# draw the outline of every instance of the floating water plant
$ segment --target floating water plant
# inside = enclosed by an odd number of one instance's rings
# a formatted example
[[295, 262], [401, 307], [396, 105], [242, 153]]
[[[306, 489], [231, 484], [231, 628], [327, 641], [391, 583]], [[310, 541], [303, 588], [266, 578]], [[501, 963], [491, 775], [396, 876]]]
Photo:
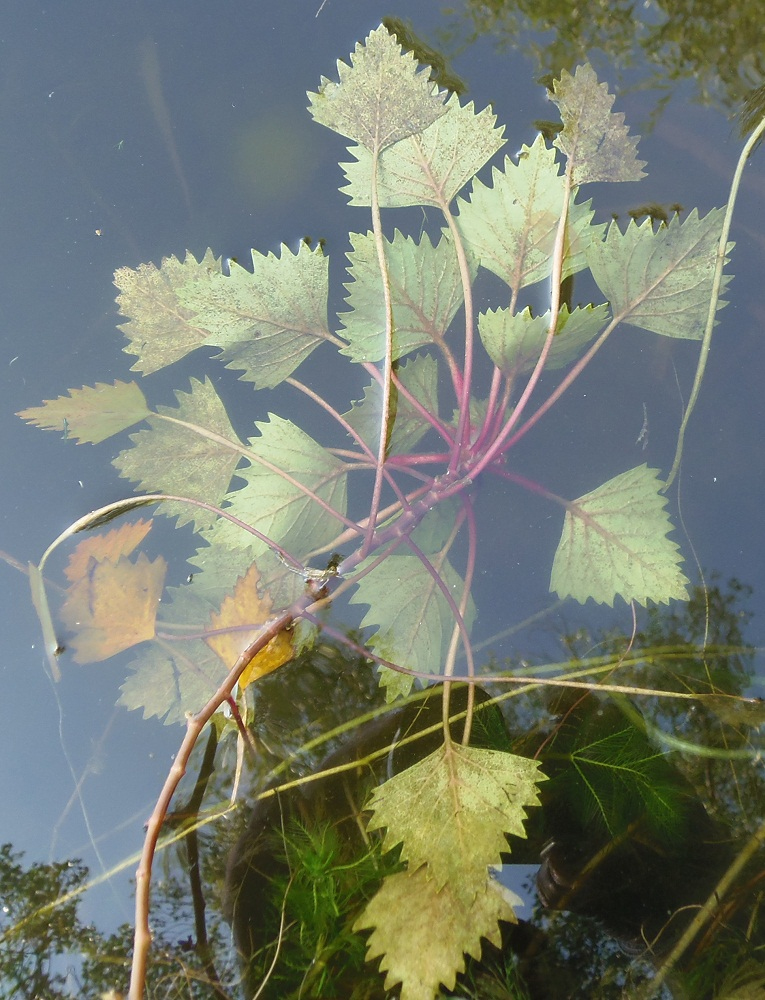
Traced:
[[[447, 94], [381, 26], [308, 97], [313, 120], [352, 141], [341, 190], [353, 206], [368, 207], [372, 229], [350, 233], [345, 308], [329, 317], [330, 262], [322, 247], [252, 254], [252, 270], [208, 252], [117, 271], [118, 303], [137, 380], [79, 388], [19, 415], [78, 442], [96, 443], [137, 426], [113, 464], [140, 494], [84, 516], [54, 542], [30, 576], [54, 671], [64, 641], [81, 664], [132, 651], [120, 702], [188, 729], [151, 821], [137, 880], [137, 924], [131, 998], [142, 996], [149, 942], [148, 906], [152, 859], [167, 810], [199, 734], [226, 703], [238, 718], [246, 687], [308, 648], [322, 629], [336, 641], [351, 643], [325, 613], [340, 597], [363, 607], [364, 650], [390, 702], [409, 695], [415, 683], [456, 676], [478, 677], [471, 645], [478, 540], [486, 530], [474, 509], [478, 477], [493, 475], [520, 489], [530, 489], [559, 511], [561, 535], [550, 570], [550, 589], [562, 599], [641, 605], [686, 600], [689, 586], [665, 504], [682, 448], [668, 477], [645, 464], [621, 469], [580, 497], [566, 499], [527, 479], [514, 460], [514, 447], [552, 410], [618, 326], [703, 342], [700, 366], [683, 429], [697, 396], [722, 287], [731, 206], [660, 224], [601, 225], [579, 190], [592, 182], [636, 181], [644, 174], [636, 143], [589, 64], [562, 74], [549, 93], [563, 124], [551, 144], [542, 136], [493, 167], [488, 183], [475, 176], [506, 144], [494, 114]], [[499, 943], [499, 921], [514, 921], [513, 906], [488, 877], [512, 835], [520, 837], [544, 776], [533, 758], [470, 746], [471, 704], [459, 743], [446, 727], [441, 748], [379, 786], [371, 796], [368, 829], [384, 831], [384, 848], [398, 848], [405, 868], [385, 877], [357, 924], [390, 989], [400, 983], [402, 1000], [430, 999], [481, 951], [481, 939]], [[195, 530], [198, 545], [186, 585], [165, 588], [166, 561], [135, 553], [153, 523], [143, 519], [89, 536], [70, 553], [60, 620], [69, 637], [62, 640], [49, 610], [42, 569], [60, 542], [149, 504]], [[271, 413], [242, 441], [211, 378], [192, 379], [173, 406], [152, 406], [147, 398], [151, 375], [202, 347], [218, 349], [218, 358], [256, 389], [283, 387], [284, 412]], [[316, 350], [335, 389], [351, 366], [369, 379], [363, 396], [341, 412], [298, 372]], [[384, 234], [383, 212], [411, 205], [440, 215], [439, 231]], [[334, 427], [335, 437], [320, 439], [287, 415], [290, 394], [303, 396]], [[603, 300], [575, 307], [560, 297], [563, 281], [588, 270]], [[473, 288], [482, 268], [504, 282], [505, 304], [482, 310]], [[529, 288], [549, 287], [549, 308], [536, 316], [527, 302]], [[449, 683], [444, 685], [444, 719], [449, 718]]]

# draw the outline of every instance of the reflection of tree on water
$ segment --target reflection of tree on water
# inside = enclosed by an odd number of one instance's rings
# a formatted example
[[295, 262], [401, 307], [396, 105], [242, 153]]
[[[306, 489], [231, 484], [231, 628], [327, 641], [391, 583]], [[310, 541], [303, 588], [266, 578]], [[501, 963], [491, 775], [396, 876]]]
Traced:
[[516, 47], [532, 55], [541, 72], [572, 67], [595, 49], [604, 52], [611, 64], [623, 72], [637, 65], [645, 66], [648, 78], [640, 84], [664, 91], [684, 80], [694, 80], [698, 99], [705, 103], [718, 103], [735, 110], [746, 93], [765, 80], [765, 25], [759, 0], [655, 0], [651, 4], [636, 0], [587, 0], [574, 4], [564, 0], [465, 0], [463, 17], [474, 24], [475, 36], [490, 35], [503, 47]]
[[[753, 651], [743, 643], [745, 589], [734, 582], [726, 589], [696, 590], [689, 604], [675, 611], [654, 610], [621, 665], [624, 636], [606, 637], [594, 651], [612, 650], [617, 668], [609, 679], [617, 683], [699, 695], [693, 702], [551, 689], [505, 698], [501, 725], [483, 725], [485, 739], [540, 758], [550, 780], [542, 785], [543, 807], [531, 812], [527, 842], [512, 838], [512, 863], [539, 863], [540, 900], [531, 920], [504, 929], [505, 952], [486, 947], [481, 964], [473, 963], [458, 995], [487, 998], [616, 998], [649, 979], [764, 817], [762, 771], [755, 765], [753, 744], [764, 715], [760, 705], [735, 701], [751, 682]], [[371, 670], [325, 646], [309, 660], [294, 664], [289, 685], [262, 684], [254, 731], [271, 763], [292, 757], [288, 772], [278, 763], [272, 773], [275, 782], [360, 758], [364, 765], [261, 801], [253, 811], [199, 829], [201, 880], [195, 884], [192, 842], [165, 851], [166, 873], [155, 894], [154, 927], [156, 938], [149, 996], [239, 997], [236, 965], [221, 914], [223, 899], [245, 888], [245, 905], [234, 909], [238, 944], [255, 953], [248, 990], [263, 980], [279, 950], [265, 997], [309, 996], [383, 997], [380, 975], [363, 961], [363, 939], [351, 931], [354, 919], [381, 870], [374, 840], [364, 843], [357, 824], [363, 796], [358, 777], [400, 768], [397, 748], [406, 729], [401, 712], [384, 715], [301, 754], [302, 747], [320, 733], [369, 711], [376, 697]], [[78, 864], [23, 866], [8, 846], [1, 857], [4, 913], [0, 918], [0, 980], [2, 996], [91, 997], [125, 986], [130, 944], [128, 927], [108, 936], [78, 921], [78, 896], [50, 910], [39, 909], [85, 882], [87, 872]], [[748, 863], [678, 962], [665, 996], [724, 997], [735, 973], [761, 985], [765, 972], [753, 959], [764, 944], [758, 912], [763, 864]], [[226, 797], [227, 767], [207, 775], [200, 747], [196, 781], [176, 813], [175, 830]], [[582, 668], [592, 647], [579, 636], [574, 642], [572, 665]], [[246, 850], [258, 875], [253, 879], [241, 865]], [[376, 744], [384, 750], [376, 766], [366, 759]], [[269, 695], [281, 688], [290, 700], [271, 704]], [[16, 982], [35, 983], [34, 992], [13, 991]], [[262, 789], [266, 777], [260, 769], [253, 782]], [[76, 973], [58, 974], [69, 962]], [[211, 789], [200, 803], [208, 776]], [[414, 742], [407, 752], [423, 753]]]

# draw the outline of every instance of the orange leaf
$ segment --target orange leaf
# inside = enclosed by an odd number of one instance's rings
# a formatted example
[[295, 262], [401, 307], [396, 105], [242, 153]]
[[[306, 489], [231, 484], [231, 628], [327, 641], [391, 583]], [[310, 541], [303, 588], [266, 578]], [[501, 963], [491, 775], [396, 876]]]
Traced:
[[125, 524], [104, 534], [92, 536], [79, 543], [70, 556], [67, 566], [64, 571], [66, 576], [70, 581], [75, 582], [86, 576], [91, 557], [97, 561], [109, 560], [116, 563], [121, 556], [128, 556], [146, 536], [153, 526], [151, 521], [138, 520], [137, 522]]
[[[260, 575], [254, 562], [245, 575], [238, 580], [232, 594], [225, 598], [219, 611], [211, 616], [209, 629], [232, 629], [204, 640], [230, 669], [244, 650], [256, 639], [263, 625], [271, 615], [272, 604], [267, 594], [261, 596], [258, 589]], [[291, 637], [285, 632], [280, 632], [253, 659], [242, 674], [239, 684], [242, 689], [259, 677], [272, 671], [292, 659], [293, 653]]]
[[136, 644], [154, 637], [157, 610], [163, 587], [167, 566], [165, 560], [159, 556], [153, 563], [142, 552], [134, 563], [123, 555], [115, 562], [90, 557], [85, 574], [69, 588], [67, 599], [61, 609], [62, 619], [67, 627], [75, 633], [72, 643], [75, 663], [99, 662]]

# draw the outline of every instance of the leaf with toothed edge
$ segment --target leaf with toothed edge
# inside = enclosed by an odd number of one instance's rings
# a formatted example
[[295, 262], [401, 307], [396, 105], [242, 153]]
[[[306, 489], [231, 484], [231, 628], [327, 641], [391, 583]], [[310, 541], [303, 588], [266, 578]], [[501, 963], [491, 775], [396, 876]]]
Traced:
[[[298, 558], [311, 550], [330, 543], [343, 527], [342, 521], [315, 501], [313, 493], [341, 515], [346, 513], [346, 466], [289, 420], [270, 414], [269, 419], [255, 424], [260, 434], [250, 439], [248, 463], [237, 470], [236, 476], [244, 481], [244, 486], [229, 493], [224, 506], [228, 512], [255, 528]], [[248, 548], [256, 555], [269, 548], [263, 542], [232, 523], [220, 519], [207, 536], [211, 543], [229, 548]]]
[[[438, 366], [436, 360], [428, 355], [418, 355], [400, 364], [396, 372], [397, 381], [430, 413], [438, 414]], [[405, 454], [411, 451], [432, 426], [406, 398], [403, 393], [399, 393], [397, 408], [387, 451], [388, 455]], [[372, 450], [376, 451], [380, 430], [382, 392], [378, 382], [374, 381], [365, 387], [364, 398], [360, 401], [354, 402], [351, 409], [343, 416]]]
[[[549, 312], [539, 316], [532, 316], [530, 308], [515, 313], [503, 308], [479, 314], [479, 334], [490, 358], [505, 375], [512, 375], [531, 370], [536, 365], [548, 333], [550, 322]], [[578, 307], [570, 313], [565, 303], [559, 312], [557, 327], [547, 356], [546, 369], [556, 369], [564, 367], [576, 359], [604, 327], [608, 319], [608, 309], [606, 305]]]
[[[677, 215], [654, 231], [650, 218], [639, 226], [632, 220], [623, 234], [615, 222], [610, 225], [605, 241], [590, 244], [588, 259], [592, 274], [603, 294], [608, 297], [613, 314], [627, 324], [665, 336], [688, 339], [702, 339], [708, 312], [724, 209], [714, 209], [701, 219], [695, 209], [681, 222]], [[723, 289], [730, 279], [729, 274], [723, 276]]]
[[[550, 276], [555, 239], [563, 203], [564, 179], [553, 150], [546, 146], [541, 135], [529, 147], [523, 147], [517, 164], [506, 156], [502, 168], [493, 168], [490, 187], [476, 178], [469, 196], [458, 198], [459, 214], [456, 225], [469, 250], [480, 260], [481, 265], [494, 273], [516, 292]], [[592, 223], [593, 213], [589, 201], [577, 203], [572, 193], [569, 209], [567, 250], [563, 267], [563, 278], [587, 266], [586, 251], [593, 240], [600, 239], [606, 226]]]
[[553, 142], [571, 161], [573, 183], [577, 185], [597, 181], [637, 181], [646, 175], [643, 169], [645, 162], [637, 159], [637, 137], [630, 136], [622, 113], [612, 112], [614, 97], [608, 93], [607, 85], [599, 83], [591, 65], [584, 64], [577, 67], [573, 76], [564, 69], [559, 80], [554, 81], [553, 93], [548, 96], [559, 108], [564, 127]]
[[253, 267], [252, 272], [231, 261], [228, 276], [220, 272], [205, 283], [189, 283], [178, 289], [178, 299], [196, 322], [208, 331], [204, 344], [218, 347], [229, 368], [242, 371], [241, 379], [255, 383], [257, 388], [273, 388], [285, 380], [330, 334], [327, 323], [328, 277], [329, 260], [318, 246], [314, 251], [302, 242], [295, 254], [282, 244], [279, 256], [251, 251]]
[[645, 605], [650, 601], [667, 604], [672, 599], [687, 600], [689, 581], [681, 569], [682, 559], [678, 545], [665, 536], [673, 528], [665, 507], [668, 500], [661, 492], [662, 483], [656, 471], [644, 464], [615, 477], [588, 494], [568, 503], [562, 535], [554, 558], [550, 588], [562, 598], [570, 596], [583, 604], [589, 597], [597, 602], [612, 605], [616, 596]]
[[135, 382], [125, 383], [116, 380], [113, 384], [97, 383], [93, 387], [87, 386], [68, 390], [68, 396], [61, 396], [53, 400], [45, 400], [39, 407], [31, 407], [18, 412], [18, 416], [43, 429], [54, 430], [80, 442], [99, 443], [145, 419], [151, 415], [143, 393]]
[[[148, 419], [149, 429], [141, 430], [130, 436], [134, 446], [120, 452], [112, 463], [121, 475], [138, 483], [137, 489], [146, 492], [162, 492], [219, 505], [237, 466], [242, 458], [242, 446], [233, 430], [226, 411], [210, 380], [191, 379], [189, 392], [176, 391], [179, 407], [158, 406], [156, 413]], [[192, 522], [199, 528], [212, 523], [217, 516], [195, 506], [169, 502], [161, 504], [160, 511], [169, 516], [179, 516], [178, 524]]]
[[[401, 858], [408, 863], [408, 870], [388, 876], [353, 927], [358, 930], [372, 928], [367, 959], [383, 956], [381, 967], [386, 973], [386, 989], [402, 982], [401, 997], [410, 1000], [432, 1000], [441, 982], [451, 989], [457, 973], [464, 970], [464, 954], [480, 957], [481, 936], [497, 944], [499, 937], [498, 920], [516, 921], [512, 906], [489, 876], [489, 867], [499, 865], [501, 854], [508, 851], [507, 834], [524, 838], [527, 809], [539, 804], [537, 784], [544, 779], [537, 762], [507, 753], [448, 744], [375, 789], [367, 806], [373, 811], [368, 830], [385, 829], [384, 850], [401, 844]], [[439, 928], [434, 941], [433, 927]]]
[[174, 257], [165, 258], [158, 269], [153, 263], [142, 264], [136, 269], [124, 267], [116, 270], [114, 283], [120, 291], [117, 301], [120, 312], [130, 319], [119, 327], [130, 342], [124, 352], [139, 356], [132, 369], [148, 375], [184, 357], [205, 343], [209, 332], [197, 324], [191, 312], [183, 306], [179, 298], [179, 289], [187, 284], [204, 285], [220, 274], [220, 260], [208, 249], [200, 262], [188, 251], [183, 262]]
[[[434, 247], [427, 233], [418, 242], [396, 230], [392, 241], [385, 240], [385, 250], [393, 304], [393, 361], [424, 345], [442, 343], [447, 330], [463, 300], [463, 288], [458, 264], [451, 241], [443, 235]], [[349, 310], [338, 315], [344, 325], [343, 336], [350, 342], [341, 352], [357, 362], [377, 362], [385, 356], [385, 304], [374, 237], [371, 233], [362, 234], [354, 233], [351, 237], [352, 249], [348, 255], [350, 280], [347, 284]], [[475, 272], [474, 263], [471, 267], [471, 278]]]
[[[360, 580], [350, 603], [369, 604], [369, 609], [362, 620], [361, 627], [378, 626], [369, 641], [372, 648], [383, 658], [412, 670], [438, 673], [443, 663], [454, 626], [454, 614], [439, 585], [418, 557], [411, 555], [391, 555]], [[381, 684], [385, 687], [387, 701], [410, 692], [415, 678], [383, 666], [380, 670]], [[431, 561], [457, 604], [461, 597], [463, 581], [445, 557], [433, 554]], [[475, 614], [474, 605], [471, 599], [464, 617], [468, 631]]]
[[382, 25], [369, 34], [364, 43], [357, 44], [349, 66], [338, 59], [338, 84], [323, 77], [318, 92], [309, 93], [309, 111], [316, 121], [377, 153], [400, 140], [423, 131], [446, 112], [444, 101], [446, 95], [430, 83], [428, 70], [420, 68], [412, 53], [403, 53], [396, 39]]
[[[476, 173], [505, 143], [503, 126], [496, 127], [496, 116], [487, 108], [476, 114], [472, 102], [463, 107], [454, 93], [446, 103], [446, 113], [421, 133], [404, 139], [380, 153], [378, 168], [378, 195], [380, 207], [402, 207], [414, 205], [431, 205], [443, 209]], [[372, 169], [372, 155], [363, 145], [348, 148], [355, 160], [341, 164], [348, 182], [340, 191], [349, 197], [351, 205], [366, 206], [371, 205]]]

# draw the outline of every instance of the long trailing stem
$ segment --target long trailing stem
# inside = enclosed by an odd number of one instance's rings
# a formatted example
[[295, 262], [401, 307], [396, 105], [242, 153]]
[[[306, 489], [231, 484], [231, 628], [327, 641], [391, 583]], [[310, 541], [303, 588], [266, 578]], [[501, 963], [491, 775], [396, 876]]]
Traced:
[[699, 396], [709, 354], [722, 283], [724, 266], [727, 258], [728, 242], [734, 209], [744, 168], [748, 159], [757, 143], [765, 131], [765, 118], [764, 116], [743, 147], [736, 166], [727, 203], [717, 250], [710, 303], [693, 385], [683, 416], [679, 431], [674, 460], [663, 490], [668, 490], [677, 476], [680, 466], [687, 427]]
[[305, 595], [300, 601], [265, 624], [258, 635], [241, 654], [221, 685], [199, 713], [188, 717], [186, 733], [164, 784], [146, 828], [146, 834], [136, 877], [135, 920], [134, 945], [129, 994], [129, 1000], [142, 1000], [151, 941], [149, 922], [150, 889], [152, 868], [160, 832], [176, 789], [185, 773], [191, 754], [202, 731], [220, 706], [231, 697], [234, 688], [244, 670], [259, 652], [280, 632], [287, 627], [314, 602], [310, 595]]

